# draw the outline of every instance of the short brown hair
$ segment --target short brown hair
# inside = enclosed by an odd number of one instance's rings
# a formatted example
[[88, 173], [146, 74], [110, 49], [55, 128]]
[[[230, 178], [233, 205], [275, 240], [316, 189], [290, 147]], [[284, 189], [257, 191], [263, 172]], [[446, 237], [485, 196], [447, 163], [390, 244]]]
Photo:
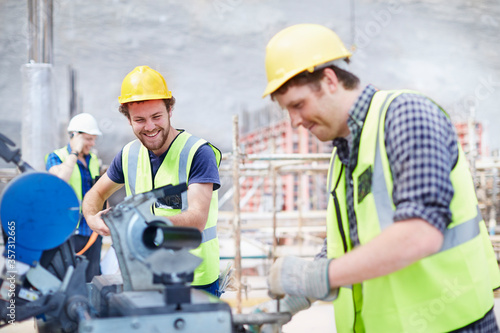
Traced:
[[[126, 116], [129, 120], [130, 119], [129, 110], [129, 104], [134, 103], [140, 103], [145, 101], [139, 101], [137, 102], [132, 102], [121, 104], [119, 107], [119, 112]], [[168, 112], [172, 111], [175, 103], [175, 99], [173, 96], [169, 99], [163, 99], [165, 105]]]
[[[299, 85], [299, 86], [306, 85], [310, 85], [314, 91], [319, 91], [320, 87], [319, 81], [324, 78], [324, 69], [331, 68], [335, 73], [338, 79], [343, 85], [345, 89], [350, 90], [357, 88], [360, 83], [359, 78], [350, 72], [344, 70], [334, 65], [329, 65], [331, 66], [324, 67], [314, 71], [314, 72], [305, 71], [298, 74], [290, 79], [274, 92], [270, 95], [273, 100], [276, 94], [282, 94], [286, 92], [289, 87]], [[347, 58], [345, 62], [349, 62]]]

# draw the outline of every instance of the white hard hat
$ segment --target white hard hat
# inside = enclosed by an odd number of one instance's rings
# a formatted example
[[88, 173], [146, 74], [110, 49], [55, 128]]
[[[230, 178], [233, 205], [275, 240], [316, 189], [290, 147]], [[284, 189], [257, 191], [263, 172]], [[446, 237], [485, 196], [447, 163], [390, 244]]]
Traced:
[[81, 132], [86, 133], [92, 135], [102, 135], [102, 134], [98, 127], [97, 122], [91, 114], [87, 113], [80, 113], [72, 118], [69, 123], [68, 128], [67, 127], [68, 132]]

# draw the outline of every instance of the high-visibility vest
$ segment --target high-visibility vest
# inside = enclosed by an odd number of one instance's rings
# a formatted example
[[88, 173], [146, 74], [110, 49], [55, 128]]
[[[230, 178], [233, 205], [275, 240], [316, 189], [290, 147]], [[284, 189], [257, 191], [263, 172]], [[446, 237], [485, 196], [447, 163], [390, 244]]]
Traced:
[[[130, 142], [122, 150], [122, 164], [125, 181], [126, 195], [142, 193], [170, 184], [175, 185], [185, 182], [188, 186], [189, 175], [194, 155], [201, 146], [208, 143], [214, 152], [218, 167], [221, 161], [221, 153], [217, 148], [206, 141], [183, 131], [175, 139], [170, 146], [166, 155], [153, 180], [148, 150], [137, 140]], [[219, 241], [217, 235], [218, 197], [218, 191], [213, 191], [206, 226], [202, 233], [202, 242], [200, 246], [189, 252], [203, 259], [202, 263], [195, 269], [192, 285], [207, 285], [218, 279], [219, 273]], [[180, 197], [180, 206], [175, 208], [163, 206], [154, 208], [154, 214], [165, 217], [176, 215], [187, 209], [188, 205], [186, 190]]]
[[[83, 199], [82, 183], [82, 179], [78, 163], [75, 163], [73, 170], [68, 183], [74, 190], [77, 197], [80, 202], [80, 214], [81, 212], [81, 203]], [[93, 153], [90, 153], [90, 159], [87, 167], [88, 167], [91, 177], [93, 180], [100, 176], [100, 172], [99, 161], [97, 156]], [[69, 154], [67, 147], [61, 147], [53, 152], [58, 156], [60, 160], [64, 163], [67, 158]], [[45, 157], [45, 162], [47, 161], [49, 153]], [[78, 230], [80, 222], [79, 220], [77, 227]], [[82, 215], [80, 215], [80, 220], [81, 220]]]
[[[440, 251], [391, 274], [340, 288], [338, 297], [334, 303], [337, 332], [446, 332], [463, 327], [483, 317], [494, 305], [492, 289], [500, 287], [500, 273], [485, 224], [480, 213], [472, 179], [464, 153], [458, 144], [458, 160], [450, 175], [454, 193], [450, 206], [452, 220], [444, 232], [444, 241]], [[352, 174], [354, 206], [360, 244], [366, 244], [393, 223], [394, 205], [392, 201], [393, 182], [384, 140], [385, 115], [390, 104], [396, 97], [408, 91], [379, 91], [374, 95], [362, 129], [357, 165]], [[353, 249], [349, 237], [349, 227], [346, 203], [346, 188], [344, 167], [333, 150], [327, 184], [331, 197], [328, 207], [327, 228], [327, 241], [328, 257], [334, 259]]]

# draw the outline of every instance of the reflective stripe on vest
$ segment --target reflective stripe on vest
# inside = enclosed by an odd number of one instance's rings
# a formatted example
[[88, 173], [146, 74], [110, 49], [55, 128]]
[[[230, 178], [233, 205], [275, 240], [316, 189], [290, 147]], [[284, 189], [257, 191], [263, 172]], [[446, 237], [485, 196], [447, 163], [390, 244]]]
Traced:
[[128, 172], [127, 171], [128, 177], [128, 185], [131, 191], [131, 194], [134, 195], [136, 194], [135, 187], [137, 178], [136, 178], [138, 167], [138, 162], [140, 149], [142, 145], [138, 139], [132, 142], [129, 148], [127, 168]]

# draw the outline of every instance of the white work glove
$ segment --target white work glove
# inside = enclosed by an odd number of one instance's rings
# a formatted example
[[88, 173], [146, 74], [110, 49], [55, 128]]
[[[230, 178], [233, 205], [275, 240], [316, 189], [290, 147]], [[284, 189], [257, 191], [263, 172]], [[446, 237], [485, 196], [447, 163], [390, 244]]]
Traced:
[[313, 261], [303, 259], [291, 256], [285, 256], [277, 259], [270, 269], [270, 273], [268, 279], [269, 293], [271, 297], [282, 296], [286, 294], [290, 295], [308, 297], [308, 298], [324, 300], [332, 300], [336, 298], [338, 293], [338, 289], [331, 290], [329, 285], [328, 270], [329, 263], [333, 259], [321, 259]]
[[[301, 311], [307, 309], [311, 306], [311, 300], [305, 297], [300, 296], [296, 296], [286, 295], [284, 298], [279, 300], [280, 304], [279, 308], [281, 312], [291, 312], [292, 316]], [[266, 302], [259, 304], [253, 312], [258, 313], [256, 312], [261, 312], [270, 313], [277, 312], [277, 300], [271, 300]]]
[[[311, 301], [305, 297], [295, 296], [286, 295], [283, 299], [280, 300], [280, 312], [289, 312], [292, 316], [301, 311], [307, 309], [311, 306]], [[273, 313], [277, 312], [277, 300], [272, 300], [259, 304], [253, 311], [253, 313]], [[270, 324], [265, 324], [260, 327], [257, 325], [253, 325], [248, 328], [251, 333], [270, 333], [277, 332], [277, 326]]]

